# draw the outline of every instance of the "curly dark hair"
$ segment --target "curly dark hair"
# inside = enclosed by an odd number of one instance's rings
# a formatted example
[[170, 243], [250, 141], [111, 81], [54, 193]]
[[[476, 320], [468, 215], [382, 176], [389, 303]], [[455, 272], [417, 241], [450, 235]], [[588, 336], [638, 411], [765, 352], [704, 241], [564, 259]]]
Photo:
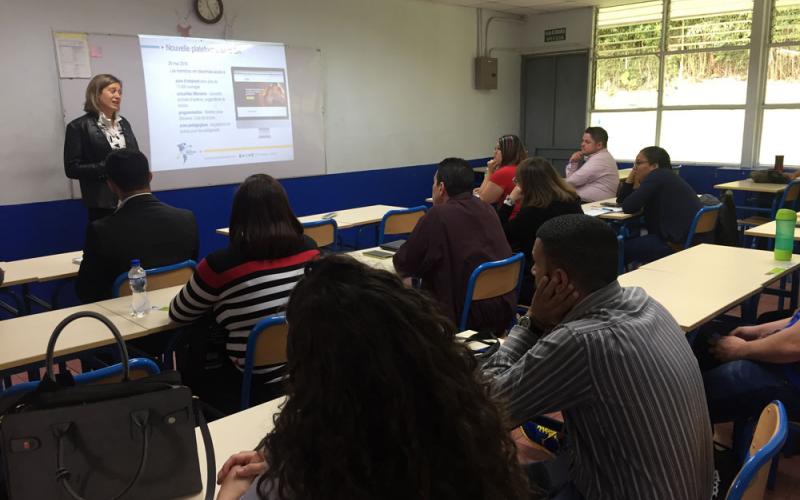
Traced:
[[431, 300], [417, 290], [406, 288], [396, 275], [367, 267], [349, 256], [333, 255], [314, 262], [293, 291], [287, 309], [289, 332], [287, 343], [288, 367], [287, 399], [280, 414], [275, 416], [275, 427], [259, 444], [270, 466], [256, 486], [262, 499], [270, 492], [282, 499], [512, 499], [528, 497], [528, 483], [516, 461], [514, 444], [470, 352], [454, 341], [455, 325], [439, 313]]

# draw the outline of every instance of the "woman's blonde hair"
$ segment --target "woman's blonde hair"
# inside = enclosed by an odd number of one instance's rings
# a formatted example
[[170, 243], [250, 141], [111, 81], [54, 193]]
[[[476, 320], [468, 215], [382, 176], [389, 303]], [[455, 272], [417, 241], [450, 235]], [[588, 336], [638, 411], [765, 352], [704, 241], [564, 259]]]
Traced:
[[112, 84], [117, 83], [122, 87], [122, 82], [117, 78], [110, 74], [98, 74], [93, 77], [87, 86], [85, 96], [84, 111], [88, 113], [93, 113], [99, 116], [101, 112], [98, 100], [98, 98], [103, 89]]
[[551, 163], [546, 159], [539, 157], [532, 157], [523, 161], [517, 166], [516, 179], [523, 193], [522, 207], [530, 206], [540, 208], [544, 208], [557, 201], [566, 202], [578, 201], [579, 197], [574, 188], [558, 175]]

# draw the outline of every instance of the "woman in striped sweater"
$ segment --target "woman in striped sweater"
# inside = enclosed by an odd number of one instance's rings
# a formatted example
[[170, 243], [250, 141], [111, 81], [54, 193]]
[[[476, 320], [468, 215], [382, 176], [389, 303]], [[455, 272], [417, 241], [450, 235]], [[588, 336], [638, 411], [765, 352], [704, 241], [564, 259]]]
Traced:
[[[320, 252], [311, 238], [304, 236], [302, 226], [291, 210], [285, 190], [273, 177], [263, 174], [256, 174], [247, 178], [235, 193], [230, 222], [230, 244], [225, 248], [211, 253], [199, 263], [193, 276], [171, 303], [169, 313], [172, 320], [181, 323], [195, 322], [208, 313], [227, 332], [226, 351], [231, 362], [224, 365], [214, 376], [213, 384], [229, 394], [238, 394], [244, 362], [247, 338], [253, 326], [261, 319], [282, 311], [293, 288], [303, 275], [305, 264], [318, 257]], [[282, 379], [284, 364], [268, 366], [254, 366], [254, 400], [277, 394], [277, 382]], [[218, 406], [231, 406], [217, 402]]]

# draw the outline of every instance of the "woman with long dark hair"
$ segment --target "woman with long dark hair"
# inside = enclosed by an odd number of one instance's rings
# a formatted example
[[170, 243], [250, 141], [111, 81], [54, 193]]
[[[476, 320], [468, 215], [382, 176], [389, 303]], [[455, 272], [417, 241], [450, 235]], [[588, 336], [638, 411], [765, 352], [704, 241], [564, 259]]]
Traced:
[[287, 311], [288, 331], [287, 399], [271, 430], [254, 451], [237, 453], [224, 464], [217, 479], [223, 485], [217, 499], [299, 499], [323, 498], [328, 499], [514, 499], [527, 497], [527, 481], [516, 463], [514, 446], [485, 385], [479, 378], [474, 357], [462, 346], [454, 343], [455, 328], [420, 291], [404, 287], [397, 275], [367, 267], [347, 256], [333, 255], [314, 262], [291, 295]]
[[[543, 158], [536, 157], [526, 159], [518, 165], [514, 182], [516, 186], [500, 207], [498, 212], [504, 231], [513, 251], [521, 251], [525, 255], [526, 265], [519, 300], [520, 304], [530, 305], [534, 290], [534, 281], [531, 272], [533, 261], [531, 253], [538, 229], [544, 222], [561, 215], [582, 213], [580, 198], [575, 189], [559, 176], [550, 162]], [[511, 215], [515, 205], [520, 207], [518, 215], [511, 220]]]
[[[517, 135], [505, 135], [499, 138], [494, 150], [493, 158], [487, 164], [487, 171], [480, 187], [476, 189], [476, 194], [484, 201], [491, 204], [499, 204], [510, 194], [514, 187], [513, 179], [516, 174], [517, 165], [528, 157], [524, 146]], [[518, 208], [512, 212], [512, 219], [519, 210]]]
[[138, 145], [129, 122], [119, 114], [122, 97], [122, 82], [111, 74], [98, 74], [92, 78], [86, 88], [84, 108], [85, 114], [69, 123], [66, 128], [64, 150], [64, 162], [65, 172], [68, 178], [79, 180], [83, 202], [88, 209], [89, 220], [91, 221], [110, 215], [117, 207], [117, 198], [106, 185], [105, 158], [112, 150], [119, 149], [138, 150]]
[[[221, 369], [200, 387], [208, 403], [227, 413], [238, 409], [238, 389], [241, 384], [241, 371], [244, 367], [247, 338], [253, 326], [260, 320], [283, 309], [295, 284], [303, 275], [305, 265], [320, 255], [313, 240], [303, 235], [303, 228], [290, 208], [287, 196], [282, 186], [270, 175], [256, 174], [247, 178], [235, 193], [230, 222], [230, 242], [228, 247], [211, 253], [199, 263], [193, 276], [170, 304], [170, 316], [173, 321], [185, 323], [196, 321], [206, 314], [211, 312], [217, 324], [227, 332], [226, 349], [230, 363], [223, 359]], [[282, 379], [284, 364], [270, 366], [254, 366], [254, 400], [264, 400], [278, 394], [278, 382]]]

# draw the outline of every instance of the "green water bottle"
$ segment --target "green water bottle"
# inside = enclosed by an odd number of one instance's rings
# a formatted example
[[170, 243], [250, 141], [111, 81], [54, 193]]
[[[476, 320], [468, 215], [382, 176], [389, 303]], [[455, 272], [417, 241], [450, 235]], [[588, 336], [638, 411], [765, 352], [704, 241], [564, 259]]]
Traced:
[[776, 215], [776, 234], [774, 252], [774, 259], [780, 261], [790, 261], [792, 256], [794, 241], [794, 231], [797, 218], [797, 214], [794, 210], [788, 209], [779, 209]]

